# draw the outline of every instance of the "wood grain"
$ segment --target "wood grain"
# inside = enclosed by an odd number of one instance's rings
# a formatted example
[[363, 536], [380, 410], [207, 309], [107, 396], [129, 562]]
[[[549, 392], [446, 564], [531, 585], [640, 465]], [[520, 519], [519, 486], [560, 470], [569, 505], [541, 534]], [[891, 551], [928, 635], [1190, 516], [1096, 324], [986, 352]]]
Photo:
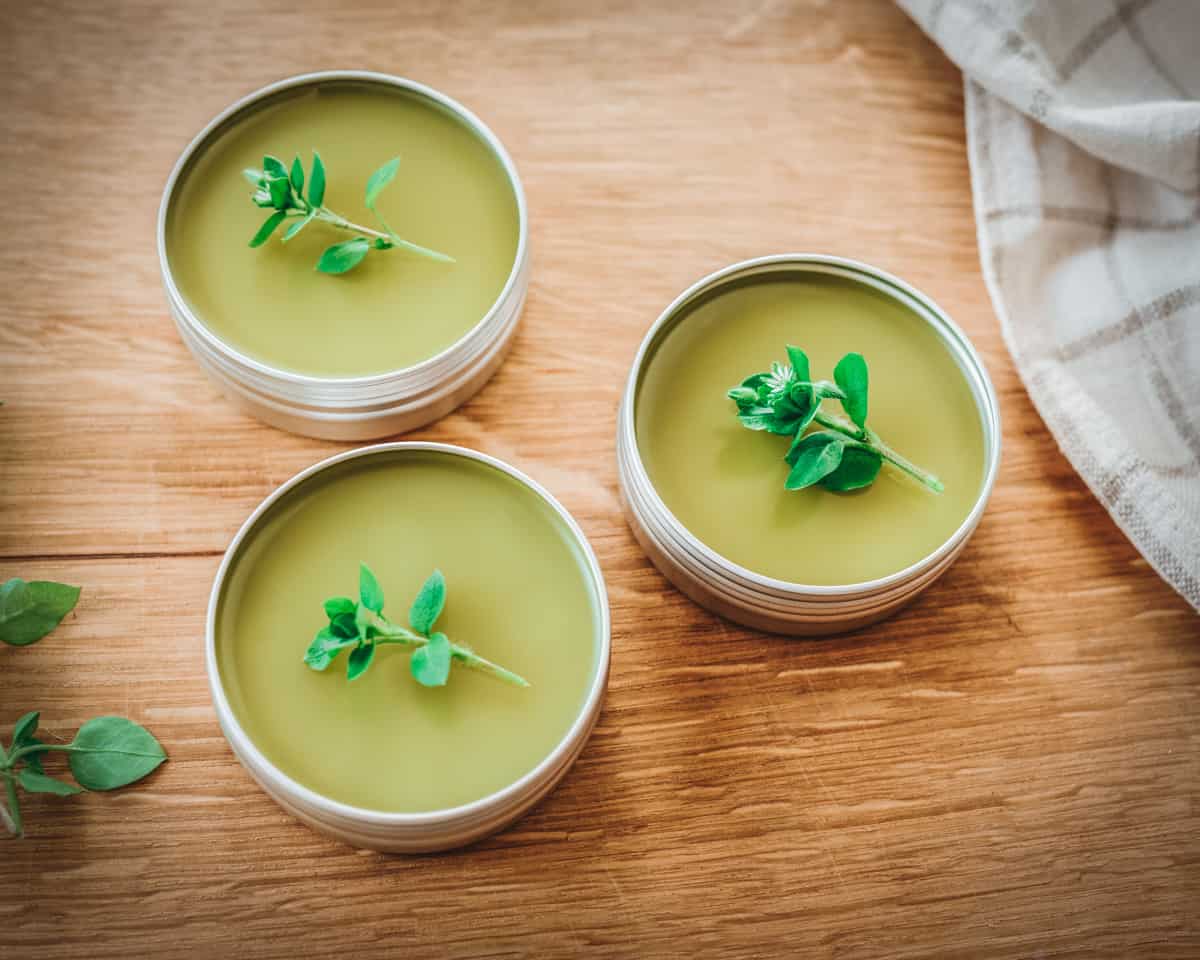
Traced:
[[[0, 728], [33, 706], [63, 736], [93, 713], [122, 712], [152, 727], [172, 757], [145, 785], [110, 795], [30, 799], [28, 839], [0, 845], [0, 957], [33, 957], [676, 957], [1193, 957], [1200, 954], [1200, 629], [1196, 616], [1148, 568], [1073, 474], [1029, 403], [1004, 348], [978, 271], [957, 72], [901, 13], [883, 0], [512, 3], [361, 2], [349, 4], [102, 1], [0, 5], [0, 234], [7, 237], [0, 284], [0, 576], [61, 578], [85, 586], [78, 612], [50, 639], [28, 650], [0, 649]], [[418, 436], [472, 445], [526, 469], [562, 499], [593, 540], [610, 586], [616, 644], [609, 700], [593, 741], [563, 786], [510, 831], [456, 854], [402, 859], [344, 849], [290, 820], [247, 779], [217, 730], [202, 672], [204, 603], [222, 550], [244, 517], [279, 481], [340, 447], [285, 435], [239, 416], [205, 380], [173, 332], [159, 287], [153, 230], [160, 187], [184, 143], [219, 108], [263, 83], [297, 72], [341, 65], [403, 73], [448, 91], [481, 114], [508, 145], [523, 175], [531, 209], [535, 275], [512, 359], [475, 401]], [[617, 394], [642, 332], [675, 293], [706, 272], [749, 255], [806, 249], [855, 256], [902, 275], [940, 301], [978, 344], [1000, 393], [1006, 454], [993, 503], [968, 551], [938, 586], [896, 619], [862, 634], [814, 642], [780, 640], [725, 624], [684, 600], [647, 564], [618, 513], [613, 443]]]

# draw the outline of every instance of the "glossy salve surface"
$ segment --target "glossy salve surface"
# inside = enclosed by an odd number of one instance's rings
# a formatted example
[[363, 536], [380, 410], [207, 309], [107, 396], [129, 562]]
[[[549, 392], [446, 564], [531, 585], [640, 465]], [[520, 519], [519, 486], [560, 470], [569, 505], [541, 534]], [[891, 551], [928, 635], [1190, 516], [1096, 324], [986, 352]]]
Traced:
[[[477, 324], [497, 300], [513, 268], [519, 239], [519, 216], [516, 196], [503, 164], [485, 141], [448, 110], [420, 95], [375, 81], [330, 79], [283, 91], [235, 116], [202, 145], [177, 186], [166, 221], [166, 257], [179, 290], [201, 322], [234, 349], [271, 367], [314, 376], [361, 376], [409, 367], [444, 350]], [[443, 264], [397, 250], [373, 254], [351, 272], [334, 278], [313, 270], [323, 248], [354, 235], [315, 222], [283, 246], [277, 236], [257, 250], [246, 246], [267, 213], [248, 200], [251, 190], [240, 173], [246, 167], [261, 167], [263, 154], [274, 154], [288, 163], [299, 153], [310, 171], [312, 149], [319, 150], [329, 174], [325, 205], [351, 220], [379, 229], [363, 205], [364, 188], [371, 172], [396, 155], [402, 157], [398, 173], [377, 202], [380, 211], [400, 236], [455, 257], [456, 264]]]
[[[480, 799], [518, 780], [555, 749], [579, 713], [598, 665], [600, 604], [580, 546], [560, 516], [527, 486], [488, 464], [439, 451], [385, 451], [334, 465], [308, 479], [274, 504], [245, 539], [228, 570], [217, 610], [215, 643], [220, 680], [237, 721], [265, 757], [292, 779], [328, 798], [380, 812], [419, 812], [452, 807]], [[349, 683], [343, 658], [321, 674], [302, 663], [304, 649], [322, 622], [321, 600], [339, 594], [355, 596], [359, 561], [370, 563], [386, 593], [385, 615], [404, 624], [415, 592], [436, 565], [447, 576], [448, 601], [438, 627], [455, 640], [526, 677], [533, 686], [524, 690], [457, 666], [444, 688], [422, 688], [409, 676], [408, 655], [399, 647], [381, 648], [369, 672]]]
[[[894, 574], [936, 550], [968, 516], [979, 494], [984, 474], [984, 442], [979, 412], [966, 379], [941, 340], [922, 317], [873, 288], [844, 277], [805, 271], [771, 274], [728, 284], [689, 306], [649, 356], [636, 393], [635, 416], [638, 449], [650, 479], [666, 506], [692, 534], [720, 555], [759, 574], [794, 583], [818, 585], [853, 584]], [[808, 352], [813, 377], [830, 379], [837, 360], [850, 350], [864, 354], [870, 369], [870, 426], [894, 448], [943, 479], [947, 491], [937, 496], [885, 466], [872, 487], [844, 495], [817, 489], [785, 490], [787, 438], [749, 431], [740, 425], [726, 391], [749, 375], [767, 369], [773, 360], [785, 361], [788, 342]], [[842, 413], [838, 403], [826, 400], [833, 412]]]

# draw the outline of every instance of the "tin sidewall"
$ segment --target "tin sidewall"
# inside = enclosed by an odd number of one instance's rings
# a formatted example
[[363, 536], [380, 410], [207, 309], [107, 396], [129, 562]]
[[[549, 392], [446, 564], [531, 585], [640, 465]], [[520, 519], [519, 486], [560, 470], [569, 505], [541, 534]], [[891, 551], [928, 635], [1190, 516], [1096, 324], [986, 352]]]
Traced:
[[[560, 781], [583, 749], [600, 714], [607, 683], [611, 654], [611, 626], [609, 605], [603, 575], [591, 545], [573, 517], [545, 488], [517, 469], [489, 455], [453, 445], [428, 442], [394, 442], [370, 446], [332, 456], [296, 474], [265, 498], [240, 528], [225, 552], [210, 594], [206, 620], [205, 656], [209, 687], [220, 727], [236, 757], [265, 791], [293, 815], [325, 833], [351, 845], [393, 852], [428, 852], [462, 846], [505, 827], [519, 817]], [[534, 768], [513, 783], [481, 799], [457, 807], [421, 813], [391, 813], [356, 807], [326, 797], [295, 781], [266, 758], [239, 724], [225, 693], [216, 657], [216, 621], [220, 596], [228, 571], [240, 548], [269, 509], [292, 490], [319, 473], [344, 462], [399, 451], [430, 451], [481, 462], [512, 477], [548, 504], [566, 526], [580, 550], [597, 603], [597, 660], [595, 674], [574, 722], [555, 748]]]
[[[953, 562], [977, 526], [991, 494], [999, 467], [1001, 438], [997, 397], [987, 371], [966, 335], [935, 302], [901, 280], [868, 264], [833, 256], [799, 253], [767, 256], [737, 263], [701, 279], [672, 302], [651, 326], [638, 349], [622, 398], [617, 429], [618, 475], [624, 509], [634, 533], [652, 561], [669, 580], [694, 601], [731, 620], [759, 629], [793, 635], [820, 635], [856, 629], [887, 617], [931, 585]], [[928, 323], [949, 351], [970, 385], [980, 416], [985, 448], [985, 475], [973, 507], [961, 524], [936, 550], [903, 570], [871, 581], [833, 586], [797, 584], [761, 575], [718, 554], [692, 534], [667, 507], [648, 476], [637, 445], [635, 411], [638, 384], [660, 341], [698, 297], [745, 278], [777, 272], [791, 273], [804, 271], [831, 273], [864, 283], [896, 300]]]
[[[445, 413], [445, 384], [457, 381], [456, 406], [484, 385], [495, 368], [488, 365], [505, 354], [497, 344], [511, 337], [522, 310], [529, 283], [529, 237], [527, 204], [521, 180], [510, 155], [495, 134], [468, 108], [428, 86], [399, 77], [366, 71], [339, 70], [299, 75], [273, 83], [244, 97], [214, 117], [183, 151], [164, 186], [157, 222], [157, 245], [160, 269], [170, 311], [181, 336], [208, 375], [246, 411], [284, 429], [315, 437], [344, 440], [374, 439], [421, 426]], [[455, 116], [490, 148], [506, 172], [518, 210], [518, 245], [510, 273], [493, 306], [470, 330], [443, 351], [416, 364], [395, 370], [366, 376], [339, 378], [319, 377], [277, 368], [238, 351], [210, 330], [190, 308], [174, 280], [166, 248], [166, 222], [183, 171], [217, 130], [268, 98], [300, 87], [339, 82], [366, 82], [401, 89], [424, 98]]]

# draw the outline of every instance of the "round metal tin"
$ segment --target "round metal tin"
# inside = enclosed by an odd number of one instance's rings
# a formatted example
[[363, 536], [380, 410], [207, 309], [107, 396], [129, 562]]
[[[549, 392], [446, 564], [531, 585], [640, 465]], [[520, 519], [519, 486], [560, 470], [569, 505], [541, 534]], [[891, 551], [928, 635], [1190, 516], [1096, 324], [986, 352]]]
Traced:
[[[1000, 428], [998, 402], [986, 369], [967, 337], [932, 300], [894, 276], [866, 264], [839, 257], [813, 254], [782, 254], [740, 262], [701, 279], [672, 302], [649, 329], [634, 360], [618, 413], [617, 460], [622, 502], [633, 533], [653, 563], [678, 589], [697, 603], [733, 621], [762, 630], [791, 635], [820, 635], [848, 631], [882, 620], [931, 585], [958, 556], [978, 524], [994, 486], [1000, 458]], [[651, 482], [639, 453], [634, 416], [639, 382], [659, 343], [686, 315], [690, 304], [724, 287], [762, 274], [809, 272], [832, 274], [865, 284], [894, 299], [928, 323], [950, 353], [968, 383], [979, 412], [985, 452], [984, 478], [971, 512], [939, 548], [908, 567], [883, 578], [852, 584], [828, 586], [797, 584], [764, 576], [726, 559], [695, 537], [668, 509]]]
[[[268, 496], [245, 521], [227, 549], [213, 584], [207, 612], [205, 659], [210, 691], [220, 726], [235, 755], [263, 790], [294, 816], [314, 828], [353, 846], [402, 853], [429, 852], [463, 846], [504, 828], [528, 811], [563, 778], [583, 749], [600, 714], [607, 683], [611, 650], [610, 613], [603, 575], [589, 542], [571, 515], [544, 487], [513, 467], [483, 453], [456, 446], [429, 442], [393, 442], [361, 448], [330, 457], [298, 473]], [[581, 551], [598, 606], [596, 671], [576, 718], [556, 747], [532, 770], [507, 787], [471, 803], [447, 809], [418, 813], [390, 813], [355, 807], [323, 796], [295, 781], [266, 758], [239, 724], [225, 693], [216, 655], [216, 629], [219, 599], [227, 575], [239, 548], [274, 504], [304, 482], [336, 464], [400, 450], [438, 452], [481, 462], [509, 475], [550, 506], [566, 526]]]
[[[158, 256], [168, 305], [182, 340], [211, 379], [244, 411], [272, 425], [294, 433], [331, 440], [354, 441], [391, 436], [421, 427], [447, 414], [478, 391], [497, 370], [507, 352], [521, 314], [529, 281], [528, 215], [524, 192], [514, 163], [498, 138], [468, 109], [442, 93], [411, 80], [367, 71], [330, 71], [293, 76], [253, 92], [217, 115], [184, 150], [168, 179], [161, 199], [157, 227]], [[422, 97], [449, 112], [487, 144], [505, 169], [517, 204], [519, 238], [515, 257], [507, 282], [489, 311], [463, 336], [441, 352], [417, 364], [381, 374], [340, 378], [318, 377], [272, 367], [233, 348], [209, 329], [184, 299], [173, 277], [166, 247], [166, 222], [181, 175], [212, 137], [267, 100], [307, 86], [345, 82], [368, 83], [399, 88]]]

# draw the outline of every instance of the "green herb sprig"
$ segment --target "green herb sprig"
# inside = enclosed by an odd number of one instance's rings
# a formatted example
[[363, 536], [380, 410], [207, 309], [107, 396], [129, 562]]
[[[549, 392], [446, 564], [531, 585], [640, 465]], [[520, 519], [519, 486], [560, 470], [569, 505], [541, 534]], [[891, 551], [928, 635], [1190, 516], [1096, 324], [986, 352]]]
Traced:
[[436, 569], [420, 589], [409, 610], [410, 628], [402, 627], [383, 616], [384, 593], [373, 573], [365, 563], [360, 565], [360, 594], [358, 602], [346, 597], [335, 597], [324, 601], [324, 611], [330, 622], [318, 632], [305, 654], [304, 661], [312, 670], [326, 670], [343, 650], [348, 650], [347, 678], [352, 681], [363, 675], [373, 662], [377, 648], [382, 645], [397, 644], [414, 648], [410, 660], [410, 672], [417, 682], [430, 688], [447, 684], [453, 661], [481, 671], [517, 686], [528, 687], [529, 683], [522, 677], [476, 654], [467, 647], [451, 642], [446, 635], [433, 629], [446, 604], [446, 583], [443, 574]]
[[328, 274], [343, 274], [357, 266], [371, 250], [402, 249], [440, 262], [455, 263], [453, 257], [400, 238], [376, 208], [378, 197], [396, 175], [400, 161], [399, 156], [390, 160], [372, 174], [366, 185], [364, 204], [384, 229], [380, 231], [352, 222], [324, 205], [327, 172], [319, 154], [315, 150], [305, 192], [306, 175], [301, 158], [296, 156], [289, 170], [280, 159], [270, 155], [263, 157], [263, 169], [246, 169], [242, 173], [255, 189], [251, 197], [256, 206], [273, 210], [249, 242], [249, 247], [258, 247], [265, 243], [286, 220], [293, 221], [282, 234], [281, 241], [286, 244], [313, 221], [320, 221], [340, 230], [349, 231], [360, 235], [328, 247], [317, 262], [316, 270]]
[[81, 592], [79, 587], [50, 581], [37, 581], [27, 582], [19, 578], [12, 578], [0, 585], [0, 642], [13, 646], [25, 646], [36, 642], [51, 632], [76, 605]]
[[[143, 779], [166, 759], [165, 751], [151, 733], [132, 721], [112, 715], [92, 719], [83, 725], [69, 744], [48, 743], [36, 737], [40, 714], [31, 710], [16, 722], [7, 750], [0, 740], [0, 776], [6, 798], [0, 802], [0, 821], [12, 836], [23, 836], [24, 830], [18, 787], [26, 793], [48, 793], [63, 796], [78, 794], [85, 789], [102, 791], [115, 789]], [[82, 591], [77, 587], [50, 581], [26, 581], [15, 577], [0, 585], [0, 641], [12, 646], [29, 646], [49, 634], [75, 606]], [[68, 752], [68, 764], [76, 785], [47, 774], [43, 766], [43, 758], [51, 751]]]
[[[869, 376], [865, 359], [859, 353], [847, 353], [833, 370], [836, 383], [811, 380], [808, 357], [800, 348], [787, 345], [788, 364], [773, 362], [770, 371], [753, 375], [727, 392], [737, 405], [737, 417], [746, 428], [794, 438], [784, 458], [791, 468], [784, 485], [788, 490], [798, 490], [817, 484], [830, 491], [844, 492], [872, 485], [885, 461], [939, 494], [945, 489], [940, 480], [894, 451], [867, 425]], [[851, 422], [821, 410], [822, 401], [833, 398], [840, 402]], [[805, 433], [814, 423], [827, 429]]]
[[[40, 713], [32, 710], [17, 721], [7, 750], [0, 744], [0, 779], [4, 782], [6, 802], [0, 804], [0, 820], [12, 836], [23, 836], [24, 829], [18, 787], [26, 793], [47, 793], [63, 796], [78, 794], [84, 790], [107, 791], [131, 784], [147, 776], [167, 759], [162, 747], [149, 731], [130, 720], [115, 716], [103, 716], [87, 721], [79, 730], [71, 742], [64, 744], [48, 743], [36, 737]], [[41, 761], [51, 751], [67, 752], [70, 771], [76, 784], [47, 774]]]

